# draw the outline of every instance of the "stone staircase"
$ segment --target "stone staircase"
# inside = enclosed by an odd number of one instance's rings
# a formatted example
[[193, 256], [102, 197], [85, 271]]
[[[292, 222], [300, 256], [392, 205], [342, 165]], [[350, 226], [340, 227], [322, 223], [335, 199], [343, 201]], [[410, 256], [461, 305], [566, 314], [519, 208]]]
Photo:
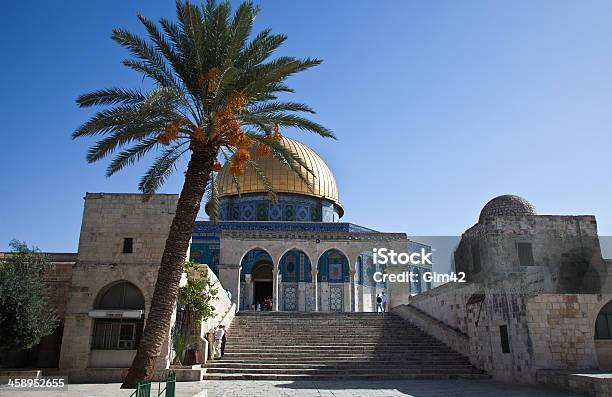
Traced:
[[440, 379], [463, 378], [489, 378], [484, 373], [472, 366], [466, 358], [394, 314], [378, 315], [374, 313], [308, 313], [286, 312], [240, 312], [235, 318], [229, 331], [224, 359], [208, 361], [204, 380], [268, 380], [379, 379]]

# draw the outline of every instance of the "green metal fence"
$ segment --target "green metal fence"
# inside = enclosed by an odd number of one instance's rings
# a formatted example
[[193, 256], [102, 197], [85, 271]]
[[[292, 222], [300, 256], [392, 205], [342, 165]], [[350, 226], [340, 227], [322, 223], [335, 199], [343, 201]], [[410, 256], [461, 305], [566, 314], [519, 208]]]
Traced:
[[157, 383], [157, 397], [176, 397], [176, 373], [171, 371], [165, 381], [157, 382], [148, 381], [144, 381], [138, 382], [137, 386], [135, 390], [129, 397], [151, 397], [152, 383]]

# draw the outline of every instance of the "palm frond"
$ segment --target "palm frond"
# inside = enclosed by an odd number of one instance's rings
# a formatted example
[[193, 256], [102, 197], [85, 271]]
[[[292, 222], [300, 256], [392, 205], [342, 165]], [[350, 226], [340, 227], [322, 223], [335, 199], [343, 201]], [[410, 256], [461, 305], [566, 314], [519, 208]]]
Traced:
[[274, 125], [278, 124], [280, 127], [291, 128], [297, 128], [301, 130], [312, 132], [327, 138], [337, 139], [333, 133], [333, 132], [320, 124], [306, 118], [297, 115], [285, 113], [255, 114], [244, 113], [240, 115], [240, 119], [246, 124], [251, 125], [258, 125], [262, 124], [269, 125]]
[[98, 105], [114, 105], [118, 104], [137, 105], [146, 99], [146, 97], [140, 90], [117, 88], [110, 88], [108, 89], [104, 89], [93, 91], [78, 97], [76, 101], [79, 106], [83, 108]]
[[176, 161], [185, 153], [190, 149], [186, 148], [183, 148], [183, 144], [177, 144], [172, 147], [164, 151], [154, 162], [141, 179], [139, 185], [139, 189], [144, 195], [144, 199], [148, 200], [176, 169]]
[[277, 202], [277, 195], [274, 189], [273, 185], [261, 168], [257, 162], [250, 159], [247, 163], [247, 168], [251, 168], [254, 172], [257, 177], [262, 183], [268, 194], [273, 202]]
[[[237, 193], [240, 198], [241, 195], [241, 186], [239, 178], [235, 175], [231, 174], [232, 182], [232, 183], [236, 189]], [[227, 154], [224, 150], [220, 150], [223, 156], [226, 163], [228, 163], [232, 160], [230, 158], [231, 156]], [[232, 154], [234, 152], [230, 151], [231, 155]]]
[[106, 157], [127, 144], [145, 139], [153, 135], [157, 136], [163, 129], [162, 125], [156, 124], [158, 125], [141, 125], [127, 128], [116, 131], [95, 143], [88, 151], [87, 156], [87, 162], [92, 163]]
[[271, 35], [271, 29], [264, 29], [252, 40], [246, 48], [237, 58], [235, 66], [242, 69], [247, 70], [257, 66], [264, 61], [277, 49], [282, 45], [287, 38], [285, 35]]
[[257, 104], [251, 105], [246, 109], [245, 113], [252, 116], [274, 114], [280, 112], [302, 112], [314, 114], [315, 113], [312, 108], [305, 104], [294, 102], [288, 102], [266, 101], [268, 102]]
[[230, 34], [226, 58], [223, 63], [223, 67], [224, 69], [233, 64], [241, 50], [245, 47], [246, 42], [252, 30], [254, 20], [260, 10], [260, 6], [255, 6], [250, 2], [244, 2], [239, 7], [235, 13], [230, 26], [229, 29]]
[[112, 38], [121, 45], [125, 47], [136, 57], [145, 63], [151, 71], [153, 71], [156, 77], [155, 80], [163, 86], [175, 86], [176, 84], [175, 80], [164, 59], [158, 51], [148, 43], [141, 38], [123, 29], [113, 29], [113, 33]]
[[[233, 115], [251, 138], [269, 146], [275, 159], [287, 166], [311, 189], [314, 174], [301, 158], [280, 143], [269, 138], [275, 125], [312, 132], [328, 138], [335, 138], [330, 130], [306, 117], [315, 111], [304, 103], [276, 99], [282, 94], [294, 92], [286, 83], [288, 77], [320, 64], [321, 60], [309, 58], [302, 59], [286, 56], [270, 57], [288, 38], [266, 29], [252, 36], [254, 19], [261, 9], [250, 1], [244, 1], [233, 13], [229, 1], [208, 0], [201, 6], [178, 0], [176, 4], [176, 20], [160, 19], [157, 24], [141, 15], [137, 15], [146, 30], [146, 36], [140, 37], [124, 29], [113, 29], [112, 39], [128, 50], [131, 56], [122, 63], [155, 83], [155, 89], [147, 91], [123, 88], [110, 88], [93, 91], [80, 96], [76, 101], [80, 107], [105, 106], [73, 132], [72, 138], [103, 135], [88, 151], [87, 160], [93, 162], [115, 154], [106, 171], [108, 177], [154, 153], [158, 155], [139, 183], [140, 189], [147, 198], [156, 191], [176, 168], [177, 160], [184, 154], [198, 146], [201, 150], [207, 145], [227, 145], [227, 137], [222, 134], [215, 140], [210, 139], [214, 117], [237, 93], [247, 100], [246, 106]], [[247, 165], [263, 183], [267, 192], [274, 198], [273, 186], [256, 161], [250, 161]], [[219, 157], [229, 161], [235, 150], [235, 146], [221, 147]], [[218, 175], [213, 175], [208, 184], [208, 192], [214, 196], [218, 191]], [[240, 195], [241, 189], [239, 176], [231, 175], [232, 181]], [[172, 146], [161, 150], [160, 137], [173, 142]], [[168, 135], [177, 133], [179, 127], [179, 140]], [[215, 76], [213, 89], [209, 76]]]
[[129, 148], [124, 150], [115, 156], [115, 157], [109, 165], [106, 171], [106, 176], [109, 177], [118, 172], [127, 166], [132, 165], [144, 157], [149, 152], [159, 145], [156, 137], [141, 140], [139, 143]]

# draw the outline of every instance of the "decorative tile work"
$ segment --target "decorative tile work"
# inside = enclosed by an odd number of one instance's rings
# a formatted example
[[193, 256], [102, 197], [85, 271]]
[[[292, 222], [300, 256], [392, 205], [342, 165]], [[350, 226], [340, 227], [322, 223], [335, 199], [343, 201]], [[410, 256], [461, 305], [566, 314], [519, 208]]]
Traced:
[[[220, 199], [220, 207], [219, 220], [269, 221], [322, 221], [333, 222], [339, 219], [338, 209], [332, 201], [324, 199], [292, 194], [286, 194], [280, 193], [277, 195], [278, 201], [274, 204], [267, 194], [250, 194], [239, 197], [224, 197]], [[325, 207], [324, 213], [320, 210]]]
[[272, 204], [270, 205], [269, 216], [269, 220], [272, 221], [281, 221], [282, 219], [282, 208], [281, 204], [277, 203], [276, 204]]
[[284, 254], [280, 261], [280, 271], [282, 274], [282, 282], [294, 282], [299, 281], [311, 282], [311, 274], [310, 276], [311, 268], [310, 261], [307, 255], [302, 250], [293, 249]]
[[343, 310], [343, 285], [331, 285], [330, 288], [330, 311], [338, 312]]
[[285, 285], [283, 291], [283, 309], [287, 311], [293, 311], [297, 310], [297, 284], [292, 284], [290, 285]]
[[284, 215], [283, 219], [286, 221], [294, 221], [295, 219], [295, 212], [294, 207], [292, 204], [288, 204], [284, 206], [284, 212], [283, 210]]
[[362, 233], [370, 233], [375, 234], [380, 232], [354, 224], [341, 222], [255, 222], [227, 221], [221, 221], [214, 223], [207, 221], [197, 221], [194, 226], [193, 235], [194, 238], [206, 237], [200, 233], [216, 233], [217, 240], [221, 230], [249, 230], [272, 231], [302, 231], [325, 232]]
[[254, 221], [255, 219], [255, 213], [254, 204], [246, 204], [241, 207], [241, 220], [246, 221]]
[[299, 221], [309, 221], [309, 207], [304, 206], [299, 204], [296, 208], [296, 220]]
[[259, 221], [267, 221], [268, 219], [268, 203], [266, 202], [256, 203], [256, 220]]
[[328, 281], [331, 283], [341, 283], [346, 281], [350, 277], [349, 270], [348, 260], [344, 254], [335, 249], [327, 250], [319, 259], [318, 266], [319, 281]]
[[234, 220], [239, 220], [240, 218], [240, 207], [236, 206], [231, 206], [231, 219]]

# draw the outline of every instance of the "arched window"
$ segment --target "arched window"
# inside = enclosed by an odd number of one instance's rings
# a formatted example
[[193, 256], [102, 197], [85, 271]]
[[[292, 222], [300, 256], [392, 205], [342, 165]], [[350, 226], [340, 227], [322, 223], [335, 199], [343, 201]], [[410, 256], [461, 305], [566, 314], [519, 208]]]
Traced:
[[318, 281], [322, 282], [341, 283], [349, 281], [349, 269], [348, 260], [343, 253], [336, 249], [331, 249], [320, 255], [318, 262]]
[[612, 301], [604, 306], [599, 313], [596, 320], [595, 329], [595, 339], [612, 339]]
[[136, 349], [141, 338], [144, 322], [144, 297], [138, 288], [129, 282], [122, 281], [104, 288], [97, 297], [94, 307], [95, 318], [92, 342], [92, 349], [101, 350], [129, 350]]
[[95, 309], [113, 309], [140, 310], [144, 309], [144, 298], [139, 289], [129, 282], [120, 282], [102, 291], [95, 305]]
[[311, 270], [309, 257], [302, 251], [298, 249], [292, 249], [284, 254], [281, 258], [279, 264], [283, 282], [310, 282], [311, 278], [310, 274]]

